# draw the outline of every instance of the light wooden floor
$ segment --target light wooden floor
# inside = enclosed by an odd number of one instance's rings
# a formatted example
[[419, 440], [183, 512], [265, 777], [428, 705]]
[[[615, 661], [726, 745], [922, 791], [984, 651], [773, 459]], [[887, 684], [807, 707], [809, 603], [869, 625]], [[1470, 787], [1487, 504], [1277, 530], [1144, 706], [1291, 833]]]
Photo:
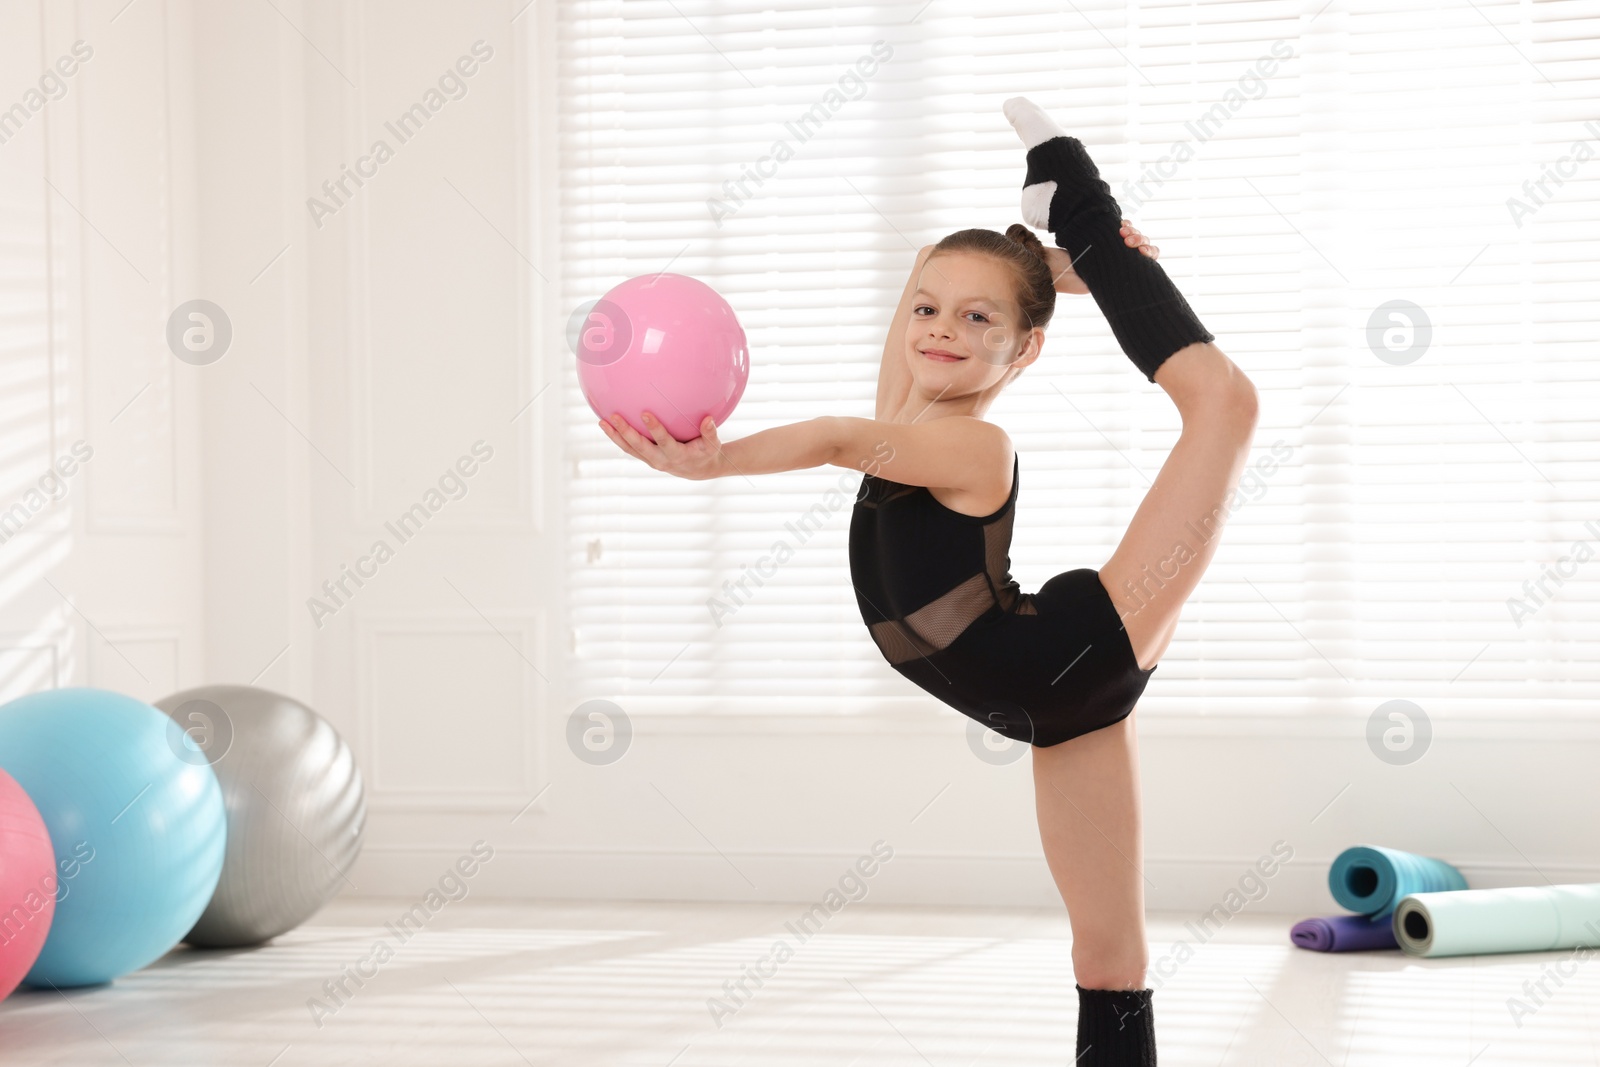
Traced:
[[[64, 992], [20, 990], [0, 1005], [0, 1062], [7, 1066], [216, 1064], [285, 1067], [328, 1064], [687, 1067], [826, 1064], [841, 1067], [963, 1067], [1072, 1063], [1075, 1003], [1066, 920], [1059, 911], [968, 911], [847, 905], [805, 942], [784, 928], [804, 910], [801, 905], [448, 904], [404, 944], [385, 928], [409, 902], [345, 899], [267, 947], [235, 952], [176, 951], [150, 967], [106, 986]], [[1151, 917], [1152, 961], [1169, 954], [1180, 937], [1194, 949], [1154, 997], [1162, 1065], [1470, 1066], [1600, 1064], [1600, 952], [1578, 962], [1566, 952], [1414, 962], [1396, 953], [1333, 955], [1296, 950], [1287, 941], [1288, 918], [1242, 914], [1203, 944], [1182, 925], [1189, 915]], [[719, 1026], [706, 1005], [782, 939], [794, 950]], [[1522, 984], [1562, 960], [1570, 973], [1519, 1026], [1506, 1006], [1512, 996], [1534, 1004]], [[323, 986], [366, 957], [366, 979], [340, 1005]], [[320, 996], [331, 1010], [317, 1025], [307, 1001]], [[393, 956], [377, 964], [372, 947], [382, 940]]]

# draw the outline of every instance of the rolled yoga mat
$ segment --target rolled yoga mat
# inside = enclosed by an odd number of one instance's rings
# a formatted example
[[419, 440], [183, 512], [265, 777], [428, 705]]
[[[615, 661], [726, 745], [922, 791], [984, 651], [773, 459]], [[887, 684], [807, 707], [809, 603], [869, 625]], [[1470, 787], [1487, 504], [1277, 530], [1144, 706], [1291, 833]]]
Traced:
[[1393, 925], [1388, 916], [1375, 920], [1363, 915], [1344, 915], [1324, 918], [1309, 918], [1295, 924], [1290, 931], [1291, 941], [1298, 947], [1314, 951], [1339, 952], [1396, 948], [1396, 940]]
[[1377, 846], [1357, 846], [1341, 851], [1330, 867], [1328, 878], [1329, 889], [1339, 906], [1375, 919], [1388, 916], [1403, 897], [1411, 894], [1463, 890], [1468, 888], [1466, 880], [1457, 869], [1441, 860]]
[[1402, 898], [1391, 920], [1399, 947], [1410, 956], [1433, 957], [1491, 953], [1540, 951], [1600, 945], [1600, 883], [1415, 893]]

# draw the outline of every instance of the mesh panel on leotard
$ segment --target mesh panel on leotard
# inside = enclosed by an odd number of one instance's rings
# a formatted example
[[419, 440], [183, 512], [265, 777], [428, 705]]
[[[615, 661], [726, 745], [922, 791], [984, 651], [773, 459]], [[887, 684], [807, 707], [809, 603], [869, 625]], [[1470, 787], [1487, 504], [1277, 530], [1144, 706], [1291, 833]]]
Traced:
[[1012, 538], [1015, 509], [1007, 509], [1003, 517], [984, 527], [986, 570], [995, 593], [995, 600], [1003, 610], [1028, 615], [1037, 613], [1031, 596], [1020, 593], [1020, 585], [1009, 576], [1009, 548]]
[[[876, 513], [872, 521], [861, 524], [855, 567], [871, 588], [857, 590], [876, 614], [892, 616], [869, 624], [869, 631], [890, 665], [930, 655], [949, 646], [976, 620], [993, 609], [1020, 614], [1038, 614], [1033, 601], [1010, 576], [1008, 554], [1015, 514], [1016, 476], [1010, 495], [999, 513], [983, 523], [940, 504], [925, 487], [912, 487], [876, 478], [867, 483], [857, 506]], [[925, 574], [930, 582], [960, 565], [951, 561], [970, 560], [977, 572], [951, 586], [945, 577], [943, 593], [926, 600], [920, 591], [907, 588]], [[909, 545], [939, 544], [939, 558], [910, 559], [903, 555], [912, 549], [896, 544]], [[896, 602], [922, 604], [896, 618]], [[896, 504], [891, 515], [885, 515], [885, 505]], [[910, 529], [915, 537], [902, 536]], [[897, 599], [890, 590], [901, 590]]]

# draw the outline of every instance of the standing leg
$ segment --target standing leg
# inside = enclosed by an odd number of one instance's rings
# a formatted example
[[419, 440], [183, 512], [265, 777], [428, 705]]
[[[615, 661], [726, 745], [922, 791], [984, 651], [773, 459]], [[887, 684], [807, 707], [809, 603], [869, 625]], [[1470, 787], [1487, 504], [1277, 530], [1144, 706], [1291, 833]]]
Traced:
[[1135, 713], [1114, 724], [1052, 746], [1032, 749], [1038, 823], [1046, 860], [1068, 911], [1073, 935], [1072, 954], [1076, 982], [1085, 988], [1136, 989], [1143, 987], [1148, 960], [1144, 924], [1143, 845]]
[[1148, 957], [1144, 920], [1142, 829], [1136, 733], [1133, 713], [1119, 722], [1053, 746], [1033, 749], [1037, 816], [1047, 862], [1066, 906], [1072, 931], [1072, 959], [1078, 994], [1077, 1067], [1145, 1067], [1157, 1063], [1151, 991], [1144, 986]]

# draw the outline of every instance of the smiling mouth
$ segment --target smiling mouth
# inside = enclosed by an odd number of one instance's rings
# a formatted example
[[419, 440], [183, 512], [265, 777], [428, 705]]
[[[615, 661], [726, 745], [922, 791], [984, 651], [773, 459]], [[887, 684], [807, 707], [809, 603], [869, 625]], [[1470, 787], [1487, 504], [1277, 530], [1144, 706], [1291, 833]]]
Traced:
[[941, 350], [920, 350], [925, 357], [942, 362], [952, 362], [959, 361], [964, 358]]

